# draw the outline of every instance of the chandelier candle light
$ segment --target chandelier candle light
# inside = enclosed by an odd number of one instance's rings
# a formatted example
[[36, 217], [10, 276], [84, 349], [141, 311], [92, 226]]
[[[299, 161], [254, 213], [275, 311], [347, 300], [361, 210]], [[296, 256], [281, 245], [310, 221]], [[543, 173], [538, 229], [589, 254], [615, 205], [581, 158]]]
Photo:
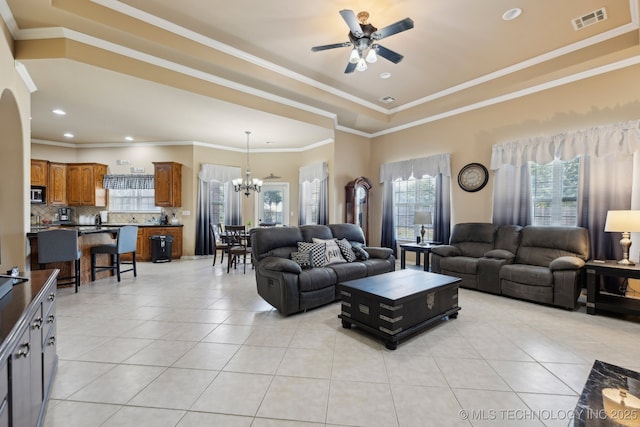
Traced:
[[629, 249], [632, 243], [630, 236], [630, 232], [636, 232], [640, 231], [640, 210], [610, 210], [607, 214], [605, 225], [605, 232], [622, 232], [622, 238], [620, 241], [623, 251], [623, 259], [618, 261], [618, 264], [627, 265], [634, 265], [636, 264], [629, 259]]
[[242, 178], [237, 178], [231, 181], [233, 185], [235, 191], [238, 192], [244, 191], [244, 194], [249, 197], [251, 191], [255, 191], [256, 193], [260, 193], [263, 181], [257, 178], [251, 179], [251, 174], [249, 164], [249, 135], [252, 133], [249, 131], [245, 131], [247, 138], [246, 166], [245, 176], [244, 183]]

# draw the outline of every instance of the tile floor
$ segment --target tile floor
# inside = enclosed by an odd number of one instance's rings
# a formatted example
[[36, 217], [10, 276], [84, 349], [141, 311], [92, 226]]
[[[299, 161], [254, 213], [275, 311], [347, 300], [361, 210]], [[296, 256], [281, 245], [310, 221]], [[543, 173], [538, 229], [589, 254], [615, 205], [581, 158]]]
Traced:
[[595, 359], [640, 371], [640, 322], [585, 314], [584, 307], [573, 312], [461, 289], [459, 298], [462, 309], [458, 318], [445, 322], [399, 345], [396, 351], [388, 351], [380, 341], [356, 329], [343, 329], [338, 318], [339, 303], [283, 318], [256, 294], [253, 272], [243, 275], [241, 269], [228, 275], [220, 264], [212, 268], [210, 258], [158, 264], [140, 263], [137, 279], [127, 272], [119, 285], [113, 278], [82, 286], [78, 295], [69, 288], [60, 288], [57, 301], [59, 366], [45, 420], [45, 426], [339, 426], [476, 426], [493, 425], [570, 426], [570, 416]]

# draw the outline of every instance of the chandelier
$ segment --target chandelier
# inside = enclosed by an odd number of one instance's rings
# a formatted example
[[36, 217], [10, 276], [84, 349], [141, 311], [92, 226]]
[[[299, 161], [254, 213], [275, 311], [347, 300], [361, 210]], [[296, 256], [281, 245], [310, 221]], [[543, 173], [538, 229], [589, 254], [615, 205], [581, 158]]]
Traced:
[[252, 133], [249, 131], [245, 131], [247, 138], [246, 168], [244, 183], [242, 178], [237, 178], [231, 181], [233, 185], [235, 191], [238, 192], [244, 191], [244, 193], [248, 198], [253, 190], [258, 194], [261, 190], [261, 188], [263, 183], [261, 179], [255, 178], [251, 179], [251, 174], [249, 164], [249, 135]]

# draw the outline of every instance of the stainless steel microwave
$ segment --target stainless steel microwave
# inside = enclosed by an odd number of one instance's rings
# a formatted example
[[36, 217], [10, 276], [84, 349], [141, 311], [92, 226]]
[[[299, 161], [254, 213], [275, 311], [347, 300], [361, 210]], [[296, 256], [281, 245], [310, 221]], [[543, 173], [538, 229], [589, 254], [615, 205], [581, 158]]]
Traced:
[[30, 200], [31, 204], [46, 204], [46, 187], [40, 186], [31, 186], [30, 191]]

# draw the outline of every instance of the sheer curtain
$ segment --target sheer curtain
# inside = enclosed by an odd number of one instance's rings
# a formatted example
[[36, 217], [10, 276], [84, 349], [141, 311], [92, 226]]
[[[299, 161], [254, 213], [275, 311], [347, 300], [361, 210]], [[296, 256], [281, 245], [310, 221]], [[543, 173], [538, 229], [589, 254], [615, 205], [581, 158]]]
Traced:
[[631, 209], [632, 195], [640, 191], [638, 184], [634, 185], [634, 153], [640, 150], [640, 121], [631, 121], [548, 136], [533, 137], [504, 144], [494, 145], [492, 151], [491, 169], [495, 170], [493, 214], [494, 222], [499, 223], [509, 222], [524, 225], [531, 223], [531, 202], [528, 172], [524, 178], [523, 173], [529, 162], [546, 164], [556, 159], [568, 161], [580, 155], [580, 175], [578, 213], [578, 225], [588, 228], [591, 242], [591, 256], [595, 258], [619, 258], [619, 236], [603, 232], [607, 210]]
[[319, 187], [318, 203], [316, 207], [318, 211], [318, 224], [324, 225], [328, 224], [328, 165], [325, 161], [301, 167], [299, 170], [299, 213], [298, 224], [303, 226], [306, 222], [309, 196], [309, 194], [305, 194], [304, 187], [305, 182], [311, 183], [315, 180], [320, 180]]
[[224, 183], [225, 193], [225, 223], [230, 225], [241, 224], [241, 195], [232, 190], [231, 180], [241, 175], [241, 169], [237, 167], [209, 164], [202, 164], [198, 176], [198, 195], [196, 219], [196, 232], [195, 255], [208, 255], [213, 254], [213, 242], [209, 230], [209, 226], [211, 220], [210, 182], [215, 181]]
[[443, 242], [448, 242], [450, 235], [450, 180], [451, 174], [449, 153], [437, 155], [426, 157], [382, 164], [380, 170], [380, 181], [383, 185], [383, 196], [381, 242], [382, 246], [391, 248], [396, 252], [397, 240], [395, 234], [393, 197], [393, 180], [407, 180], [412, 176], [419, 179], [426, 175], [436, 177], [436, 210], [433, 217], [434, 239]]

